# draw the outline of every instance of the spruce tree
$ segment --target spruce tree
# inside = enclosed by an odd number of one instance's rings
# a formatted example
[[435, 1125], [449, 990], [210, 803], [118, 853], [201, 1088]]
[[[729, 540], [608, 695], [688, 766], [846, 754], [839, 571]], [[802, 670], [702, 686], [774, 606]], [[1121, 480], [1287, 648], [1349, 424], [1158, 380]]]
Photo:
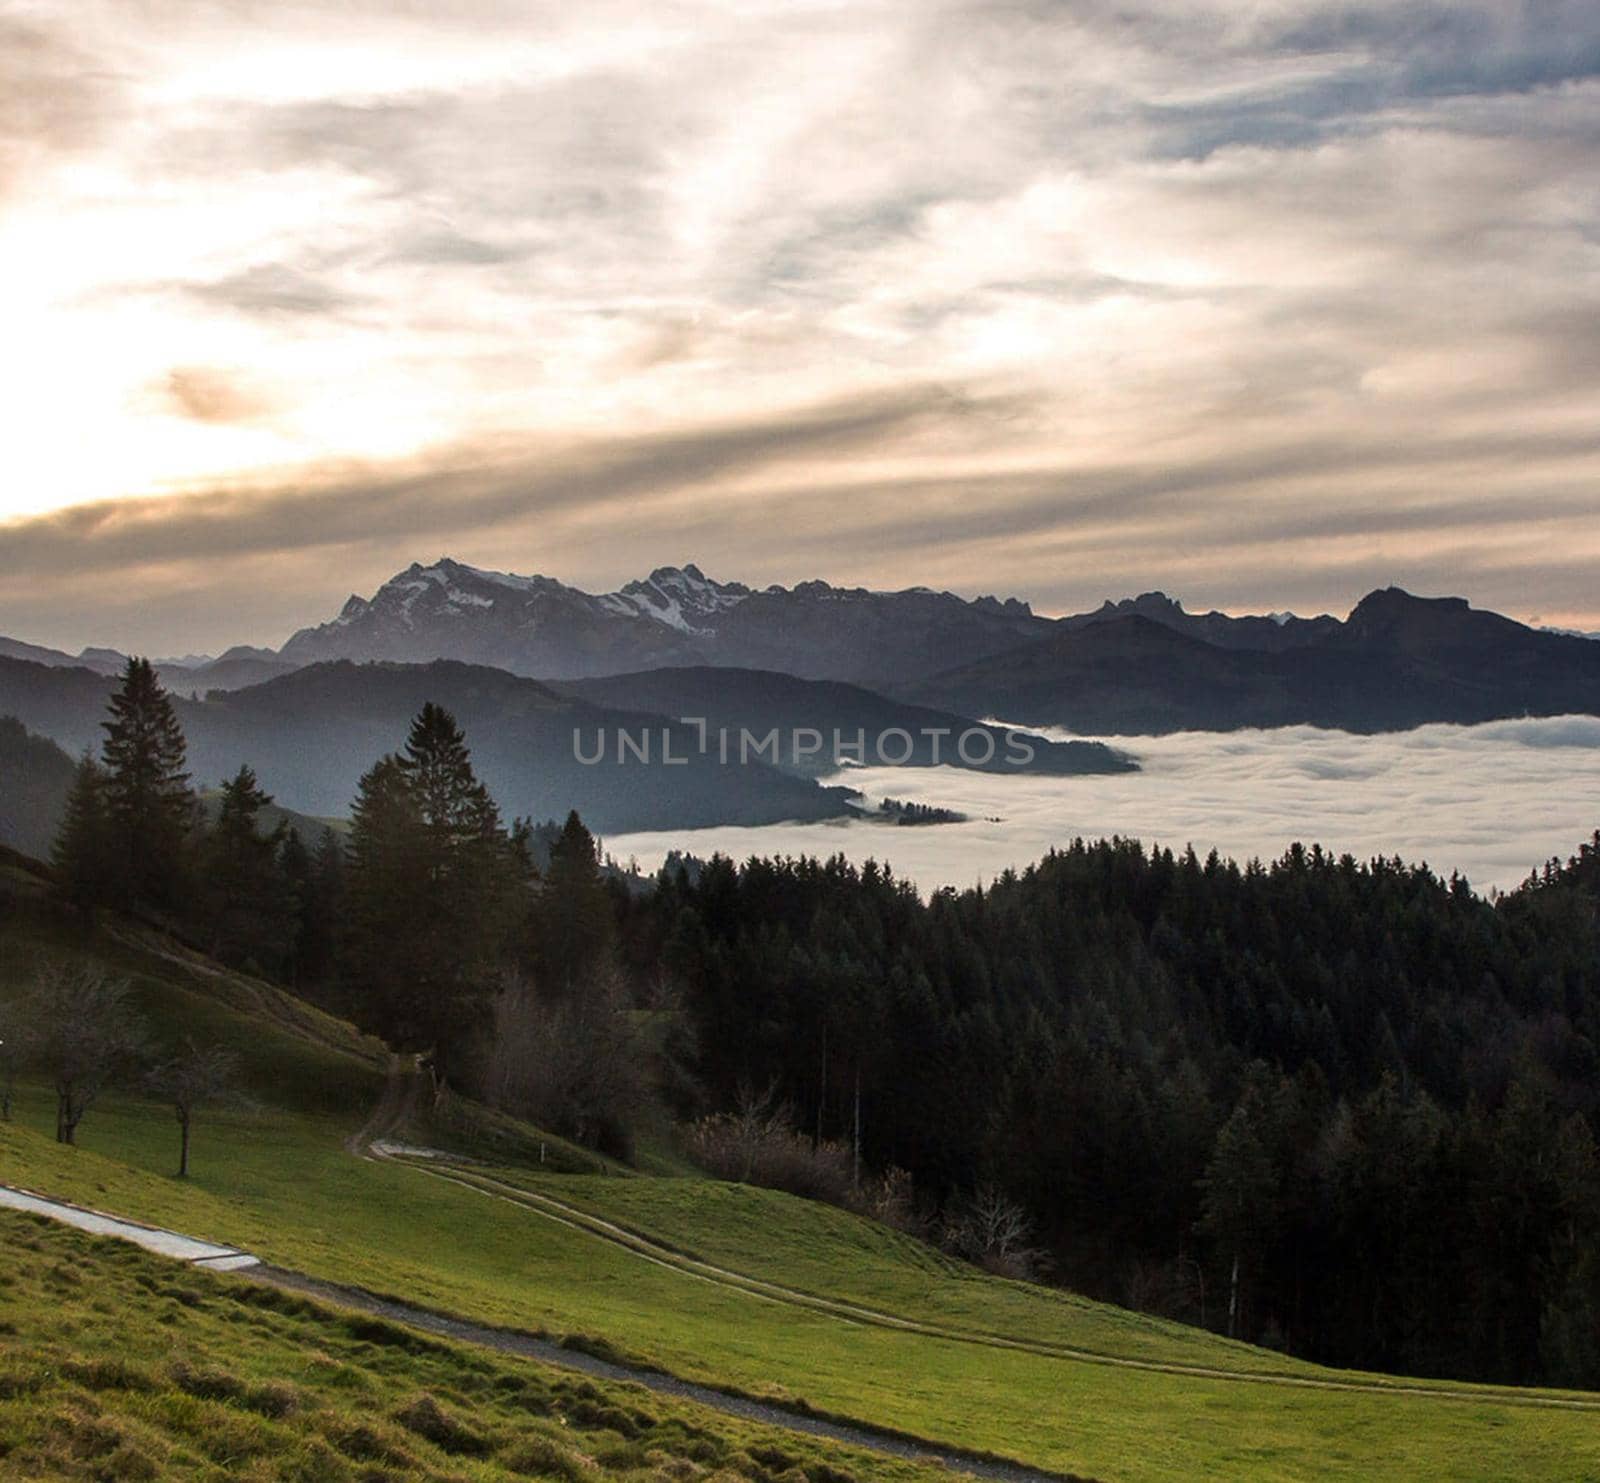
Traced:
[[354, 811], [349, 866], [349, 967], [357, 1008], [371, 1027], [401, 1046], [434, 1050], [444, 1064], [475, 1029], [482, 1016], [524, 884], [518, 853], [501, 826], [498, 809], [473, 771], [465, 739], [451, 714], [430, 702], [415, 719], [402, 755], [383, 758], [363, 777]]
[[118, 866], [120, 894], [126, 902], [170, 908], [180, 905], [187, 843], [194, 819], [194, 799], [189, 787], [184, 738], [171, 702], [148, 659], [130, 657], [119, 688], [109, 703], [110, 719], [105, 722], [104, 762], [107, 775], [105, 791], [112, 855]]
[[282, 825], [267, 834], [260, 831], [259, 815], [273, 800], [262, 790], [252, 769], [246, 765], [222, 785], [217, 817], [205, 840], [204, 853], [206, 868], [202, 887], [213, 955], [238, 966], [251, 962], [259, 968], [274, 967], [287, 956], [291, 905], [287, 884], [278, 867], [277, 853], [285, 831]]
[[346, 974], [354, 999], [349, 1009], [364, 1026], [397, 1043], [415, 1037], [406, 1003], [416, 972], [411, 938], [422, 930], [428, 906], [425, 873], [421, 866], [421, 820], [397, 757], [380, 758], [360, 779], [353, 809], [348, 862], [349, 909]]
[[330, 828], [325, 827], [312, 860], [309, 890], [301, 905], [299, 948], [300, 975], [304, 983], [329, 986], [335, 978], [348, 901], [346, 843]]
[[106, 792], [108, 783], [104, 770], [87, 752], [78, 765], [52, 852], [52, 861], [59, 875], [64, 895], [75, 904], [88, 910], [111, 901], [116, 893]]
[[584, 981], [609, 963], [615, 951], [615, 916], [602, 874], [599, 846], [576, 812], [572, 811], [551, 847], [549, 865], [539, 886], [533, 910], [532, 956], [538, 981], [546, 993], [565, 997], [579, 991]]

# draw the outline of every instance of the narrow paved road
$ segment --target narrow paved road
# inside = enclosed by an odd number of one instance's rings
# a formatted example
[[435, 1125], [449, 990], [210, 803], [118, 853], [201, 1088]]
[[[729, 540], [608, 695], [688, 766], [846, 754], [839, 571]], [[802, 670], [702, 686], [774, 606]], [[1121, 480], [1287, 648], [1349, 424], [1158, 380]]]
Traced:
[[92, 1234], [127, 1240], [157, 1254], [216, 1270], [235, 1271], [258, 1266], [258, 1258], [232, 1247], [222, 1246], [10, 1187], [0, 1185], [0, 1207], [44, 1216]]

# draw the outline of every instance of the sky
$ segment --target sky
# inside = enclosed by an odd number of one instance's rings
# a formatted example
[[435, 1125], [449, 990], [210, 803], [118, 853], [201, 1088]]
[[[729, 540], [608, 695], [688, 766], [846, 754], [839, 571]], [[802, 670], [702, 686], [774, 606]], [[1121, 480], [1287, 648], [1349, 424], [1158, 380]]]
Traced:
[[1593, 799], [1600, 793], [1600, 718], [1571, 716], [1466, 726], [1434, 725], [1399, 734], [1360, 736], [1306, 727], [1126, 738], [1119, 744], [1140, 759], [1140, 773], [1064, 778], [937, 769], [851, 768], [847, 780], [873, 800], [888, 796], [950, 807], [969, 816], [963, 824], [909, 827], [837, 822], [619, 835], [603, 841], [608, 854], [654, 871], [672, 849], [708, 856], [829, 855], [884, 861], [924, 891], [992, 882], [1006, 868], [1021, 870], [1075, 838], [1125, 836], [1181, 851], [1187, 846], [1240, 861], [1277, 859], [1295, 840], [1366, 860], [1377, 856], [1427, 864], [1443, 877], [1458, 871], [1479, 891], [1513, 889], [1548, 858], [1568, 858], [1594, 831]]
[[496, 0], [0, 0], [0, 633], [72, 649], [90, 641], [158, 652], [277, 642], [415, 560], [456, 559], [606, 590], [668, 562], [755, 584], [805, 580], [1018, 595], [1053, 613], [1160, 587], [1198, 610], [1344, 612], [1376, 585], [1460, 595], [1523, 620], [1600, 629], [1600, 7], [1584, 0], [592, 0], [582, 5]]

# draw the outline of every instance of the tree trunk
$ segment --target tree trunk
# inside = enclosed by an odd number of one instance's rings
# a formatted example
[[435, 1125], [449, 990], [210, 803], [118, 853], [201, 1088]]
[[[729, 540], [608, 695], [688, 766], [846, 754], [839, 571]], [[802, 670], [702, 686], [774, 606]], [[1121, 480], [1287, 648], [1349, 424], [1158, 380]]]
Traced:
[[185, 1179], [188, 1175], [191, 1125], [190, 1119], [187, 1114], [180, 1111], [179, 1115], [180, 1133], [180, 1165], [177, 1176]]
[[861, 1078], [860, 1066], [858, 1062], [855, 1073], [854, 1101], [853, 1176], [853, 1189], [859, 1190], [860, 1182], [861, 1150]]
[[819, 1149], [823, 1140], [824, 1114], [827, 1092], [827, 1022], [823, 1020], [819, 1088], [814, 1149]]
[[1240, 1258], [1237, 1249], [1233, 1257], [1231, 1272], [1228, 1317], [1228, 1337], [1235, 1337], [1238, 1306], [1240, 1267]]

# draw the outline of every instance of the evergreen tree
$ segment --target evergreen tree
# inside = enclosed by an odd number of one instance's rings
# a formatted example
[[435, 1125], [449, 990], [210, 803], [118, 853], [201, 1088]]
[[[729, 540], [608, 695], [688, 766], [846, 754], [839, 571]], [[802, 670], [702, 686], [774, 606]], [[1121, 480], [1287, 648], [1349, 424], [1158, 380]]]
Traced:
[[417, 966], [413, 942], [430, 908], [419, 843], [422, 827], [408, 781], [395, 756], [383, 757], [361, 777], [353, 810], [348, 859], [349, 890], [347, 976], [353, 999], [350, 1010], [363, 1025], [395, 1041], [418, 1041], [423, 1032], [414, 1024], [411, 1006]]
[[497, 808], [473, 771], [463, 735], [450, 713], [430, 702], [415, 719], [403, 754], [382, 759], [362, 779], [353, 817], [350, 857], [350, 974], [358, 1008], [372, 1027], [398, 1044], [433, 1051], [444, 1066], [484, 1019], [490, 987], [504, 956], [524, 885], [519, 857], [501, 825]]
[[298, 944], [300, 971], [304, 982], [327, 986], [336, 976], [342, 929], [347, 910], [346, 843], [334, 830], [325, 827], [312, 860], [309, 893], [302, 899]]
[[254, 770], [246, 765], [222, 785], [217, 817], [204, 842], [205, 870], [200, 894], [205, 902], [212, 954], [233, 965], [253, 964], [258, 971], [277, 968], [287, 957], [291, 903], [288, 886], [279, 867], [278, 852], [285, 831], [282, 825], [267, 834], [260, 831], [259, 815], [273, 800], [259, 786]]
[[117, 882], [112, 851], [107, 795], [107, 779], [104, 769], [86, 752], [78, 765], [52, 853], [52, 861], [60, 877], [62, 890], [69, 900], [88, 910], [115, 898]]
[[282, 967], [287, 983], [300, 988], [312, 981], [306, 971], [307, 926], [313, 893], [313, 858], [297, 828], [290, 826], [283, 830], [277, 858], [277, 870], [283, 886], [289, 923]]
[[616, 949], [616, 925], [610, 897], [602, 875], [599, 845], [573, 810], [551, 847], [549, 864], [539, 884], [533, 910], [531, 955], [537, 982], [545, 994], [563, 998], [571, 995], [589, 978], [610, 964]]
[[1266, 1243], [1274, 1223], [1275, 1172], [1257, 1127], [1263, 1115], [1253, 1091], [1243, 1099], [1219, 1131], [1212, 1156], [1202, 1180], [1205, 1228], [1213, 1235], [1228, 1266], [1228, 1332], [1231, 1338], [1237, 1331], [1246, 1255]]
[[112, 858], [117, 864], [120, 894], [126, 902], [168, 908], [181, 905], [187, 845], [196, 810], [189, 786], [184, 738], [171, 702], [148, 659], [129, 658], [120, 686], [109, 702], [110, 719], [103, 723], [106, 802]]

